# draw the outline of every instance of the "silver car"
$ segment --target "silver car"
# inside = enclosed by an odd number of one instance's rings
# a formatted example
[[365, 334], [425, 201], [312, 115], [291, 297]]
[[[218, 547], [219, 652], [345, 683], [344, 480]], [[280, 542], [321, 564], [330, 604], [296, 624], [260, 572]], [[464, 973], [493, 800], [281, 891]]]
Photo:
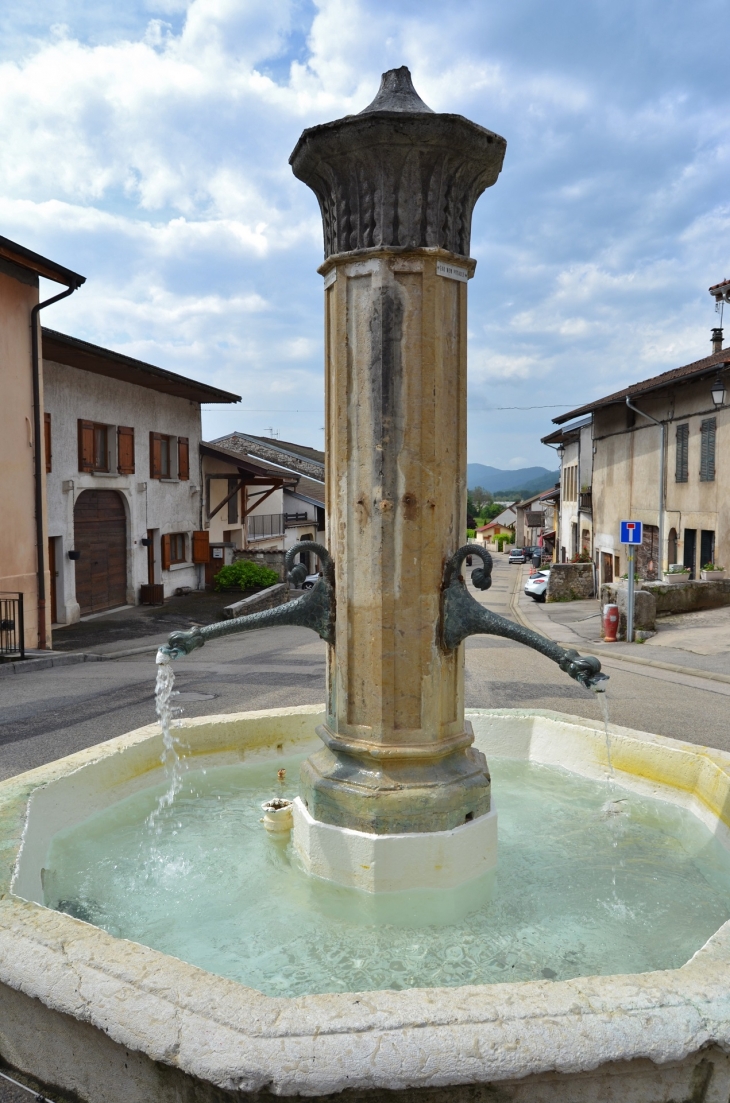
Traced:
[[525, 549], [521, 548], [512, 548], [509, 555], [508, 561], [509, 565], [515, 563], [524, 564], [526, 561]]

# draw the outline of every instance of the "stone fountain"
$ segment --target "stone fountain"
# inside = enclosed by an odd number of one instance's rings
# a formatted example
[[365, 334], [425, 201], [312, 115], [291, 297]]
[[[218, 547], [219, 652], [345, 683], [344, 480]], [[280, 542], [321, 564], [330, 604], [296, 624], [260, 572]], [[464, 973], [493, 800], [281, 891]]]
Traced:
[[435, 113], [417, 95], [406, 67], [386, 72], [374, 101], [359, 114], [304, 131], [290, 159], [294, 173], [315, 191], [322, 214], [324, 238], [326, 434], [328, 551], [313, 543], [300, 544], [289, 553], [288, 564], [302, 548], [318, 553], [324, 576], [311, 593], [279, 609], [171, 636], [168, 651], [175, 657], [221, 635], [274, 624], [299, 624], [314, 628], [328, 643], [327, 720], [317, 731], [325, 746], [304, 765], [294, 813], [294, 843], [310, 870], [320, 876], [373, 891], [452, 886], [485, 873], [496, 864], [496, 814], [491, 810], [489, 769], [464, 716], [464, 638], [475, 631], [504, 635], [542, 651], [583, 684], [602, 689], [601, 665], [489, 612], [469, 595], [459, 573], [467, 553], [484, 561], [471, 580], [483, 591], [491, 586], [491, 557], [482, 547], [459, 546], [466, 527], [467, 285], [477, 264], [469, 255], [472, 212], [478, 197], [499, 178], [506, 140], [461, 116]]
[[[328, 549], [308, 544], [320, 557], [323, 577], [310, 593], [275, 610], [171, 636], [164, 658], [182, 658], [215, 637], [275, 624], [307, 625], [328, 643], [327, 705], [187, 720], [185, 759], [203, 768], [247, 761], [275, 764], [287, 753], [305, 754], [292, 840], [312, 883], [335, 883], [336, 891], [382, 898], [401, 890], [451, 892], [488, 874], [496, 862], [496, 823], [486, 754], [527, 760], [604, 782], [609, 766], [622, 789], [687, 810], [730, 850], [730, 755], [667, 739], [542, 711], [464, 710], [462, 641], [473, 632], [501, 635], [534, 647], [587, 688], [603, 689], [599, 665], [489, 612], [469, 592], [460, 573], [467, 554], [481, 557], [471, 583], [483, 591], [490, 586], [491, 559], [483, 549], [460, 545], [465, 526], [466, 315], [471, 215], [478, 196], [498, 179], [505, 140], [457, 115], [435, 114], [420, 100], [405, 68], [386, 73], [375, 101], [360, 114], [304, 131], [290, 160], [294, 171], [318, 195], [324, 226], [324, 262]], [[726, 1103], [730, 1092], [730, 925], [726, 922], [683, 967], [636, 974], [395, 991], [345, 992], [274, 998], [46, 906], [49, 852], [54, 837], [160, 782], [162, 738], [156, 724], [0, 784], [0, 1061], [16, 1076], [85, 1103], [166, 1103], [309, 1098], [357, 1102], [568, 1103], [612, 1098], [623, 1103]], [[301, 580], [294, 549], [287, 557], [293, 582]]]

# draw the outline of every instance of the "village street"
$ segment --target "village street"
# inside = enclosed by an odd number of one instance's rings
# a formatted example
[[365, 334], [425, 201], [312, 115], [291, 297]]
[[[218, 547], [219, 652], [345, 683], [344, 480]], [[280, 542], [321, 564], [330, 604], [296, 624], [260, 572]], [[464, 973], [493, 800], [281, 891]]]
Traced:
[[[527, 568], [507, 565], [506, 556], [495, 555], [493, 587], [485, 594], [474, 592], [491, 610], [514, 619], [513, 594], [519, 597], [518, 609], [526, 622], [566, 645], [600, 654], [610, 678], [608, 696], [611, 722], [730, 750], [730, 734], [727, 721], [730, 691], [726, 650], [707, 656], [663, 646], [596, 645], [598, 603], [586, 602], [557, 606], [537, 606], [521, 592]], [[0, 778], [4, 778], [154, 721], [154, 651], [122, 658], [7, 676], [0, 679]], [[191, 716], [319, 702], [324, 699], [324, 643], [304, 628], [271, 628], [215, 641], [175, 664], [182, 714]], [[517, 643], [495, 637], [477, 636], [466, 640], [466, 707], [550, 709], [599, 720], [601, 713], [596, 696], [571, 680], [545, 657]], [[707, 649], [712, 650], [713, 635], [722, 649], [730, 620], [730, 609], [713, 611], [703, 633]], [[675, 639], [682, 631], [699, 631], [688, 622], [688, 630], [669, 624], [655, 639]], [[126, 641], [151, 648], [165, 636]], [[682, 667], [682, 671], [646, 665], [651, 660]], [[697, 668], [697, 676], [683, 672]], [[578, 627], [588, 638], [575, 634]]]

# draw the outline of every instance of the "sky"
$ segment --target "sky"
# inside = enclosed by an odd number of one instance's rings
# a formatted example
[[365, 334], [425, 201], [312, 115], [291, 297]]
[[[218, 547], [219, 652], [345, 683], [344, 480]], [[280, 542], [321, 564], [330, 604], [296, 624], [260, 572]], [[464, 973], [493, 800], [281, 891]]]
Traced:
[[710, 328], [719, 323], [707, 287], [730, 275], [730, 87], [725, 56], [730, 34], [729, 0], [463, 0], [121, 0], [28, 0], [0, 7], [0, 233], [88, 277], [82, 290], [42, 314], [45, 325], [243, 395], [240, 405], [203, 408], [203, 429], [208, 440], [235, 429], [323, 447], [321, 223], [315, 196], [291, 174], [287, 160], [303, 128], [359, 111], [373, 99], [383, 70], [406, 64], [422, 99], [435, 110], [459, 113], [505, 136], [508, 144], [502, 175], [476, 204], [471, 250], [478, 267], [469, 287], [469, 460], [499, 467], [556, 466], [554, 454], [540, 442], [555, 416], [623, 386], [709, 354]]

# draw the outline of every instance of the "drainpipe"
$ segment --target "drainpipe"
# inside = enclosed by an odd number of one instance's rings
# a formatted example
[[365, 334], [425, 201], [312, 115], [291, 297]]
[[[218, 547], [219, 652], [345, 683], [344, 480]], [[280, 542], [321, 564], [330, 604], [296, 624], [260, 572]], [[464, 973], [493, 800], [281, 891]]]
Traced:
[[657, 570], [659, 582], [663, 580], [664, 528], [665, 473], [665, 424], [633, 405], [627, 395], [626, 404], [628, 408], [646, 418], [661, 429], [660, 458], [659, 498], [658, 529], [658, 539], [659, 549]]
[[31, 330], [32, 378], [34, 413], [34, 459], [35, 481], [35, 506], [37, 561], [38, 641], [38, 648], [44, 650], [46, 645], [46, 598], [45, 575], [45, 555], [43, 521], [43, 499], [44, 479], [42, 441], [42, 429], [40, 403], [40, 384], [38, 316], [42, 309], [72, 294], [85, 281], [81, 277], [79, 281], [70, 286], [63, 292], [32, 307], [30, 320]]

